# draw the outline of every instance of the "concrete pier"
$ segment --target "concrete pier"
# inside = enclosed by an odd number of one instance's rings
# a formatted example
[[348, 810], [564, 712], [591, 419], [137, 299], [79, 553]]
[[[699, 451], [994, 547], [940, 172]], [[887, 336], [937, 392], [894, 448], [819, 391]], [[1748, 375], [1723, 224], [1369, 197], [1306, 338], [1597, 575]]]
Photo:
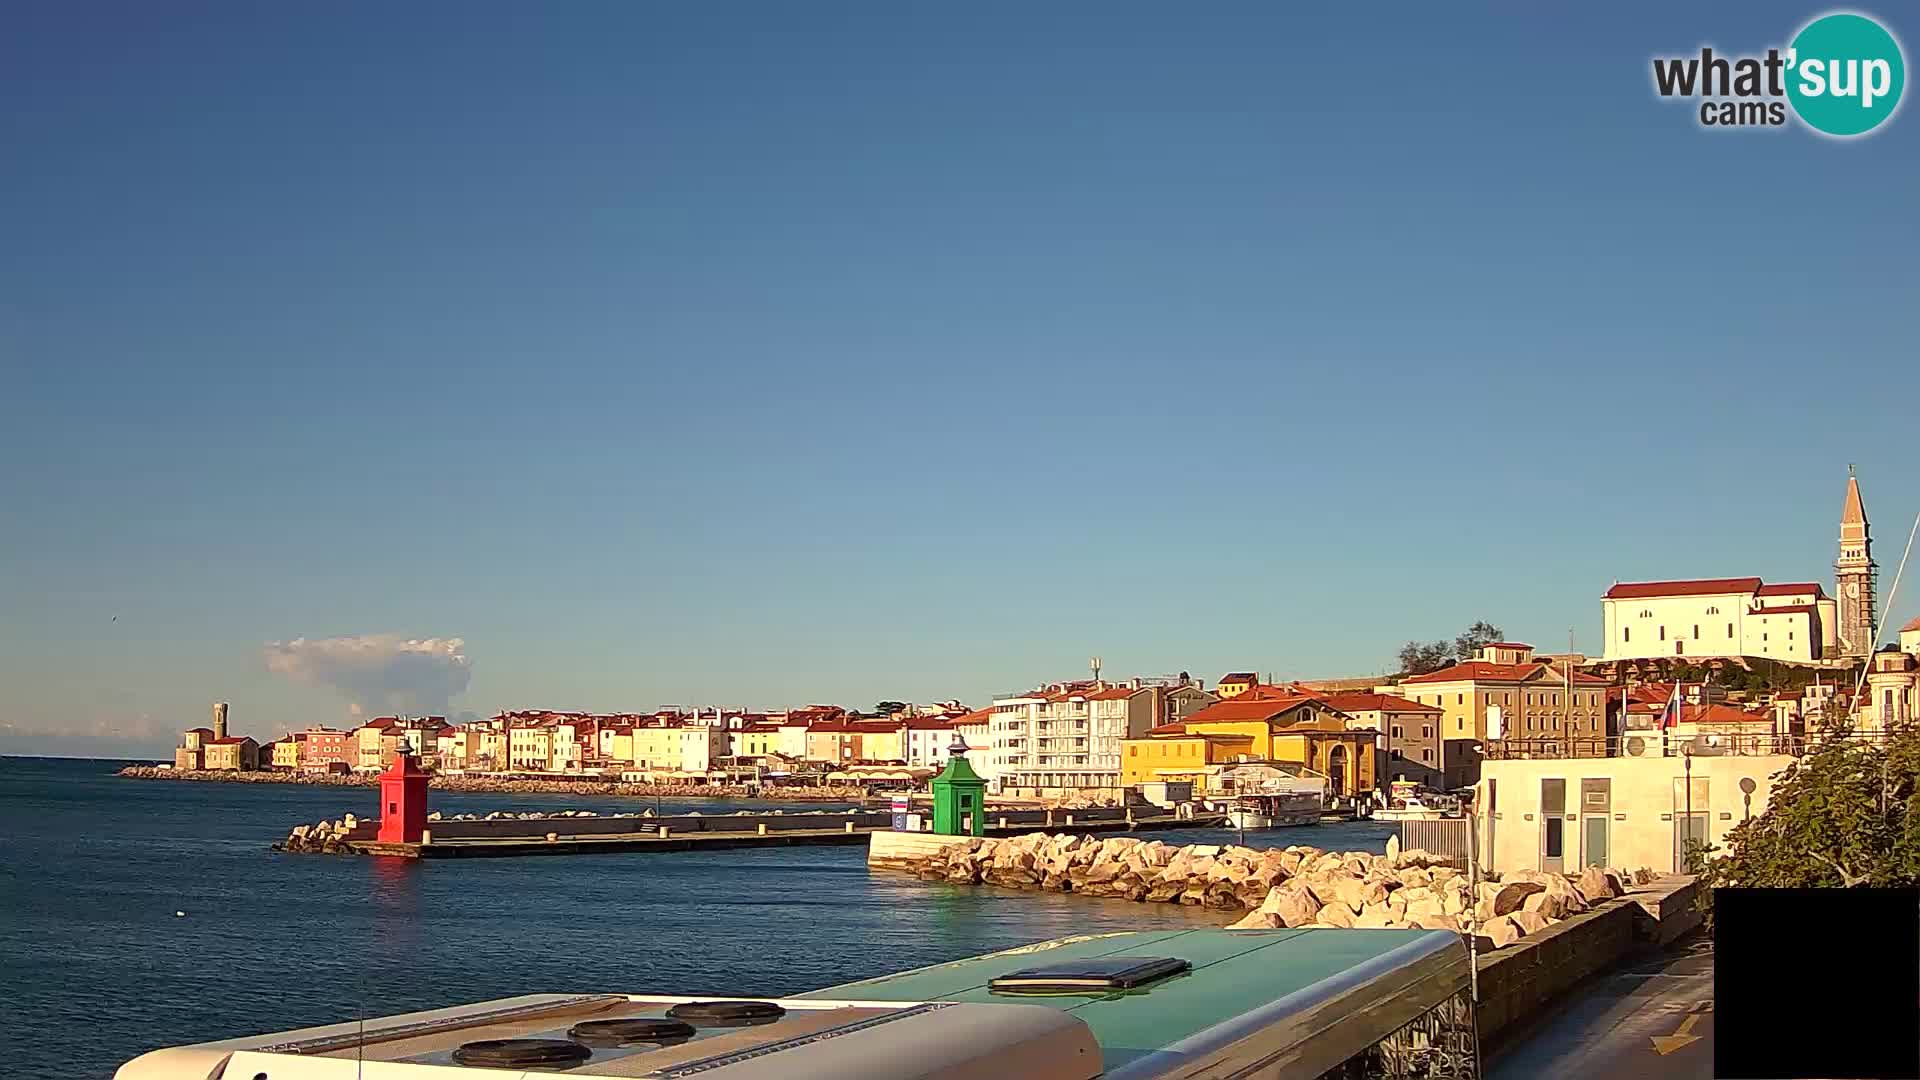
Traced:
[[[358, 830], [341, 845], [353, 854], [429, 859], [687, 851], [834, 844], [868, 844], [873, 837], [933, 838], [935, 834], [894, 832], [886, 813], [810, 815], [732, 815], [635, 818], [564, 817], [558, 818], [432, 821], [422, 843], [383, 843], [372, 837], [370, 829]], [[1084, 834], [1224, 827], [1225, 818], [1217, 814], [1185, 818], [1170, 814], [1074, 811], [1051, 811], [1014, 811], [988, 815], [987, 836], [1007, 836], [1027, 833], [1041, 827], [1057, 832]]]

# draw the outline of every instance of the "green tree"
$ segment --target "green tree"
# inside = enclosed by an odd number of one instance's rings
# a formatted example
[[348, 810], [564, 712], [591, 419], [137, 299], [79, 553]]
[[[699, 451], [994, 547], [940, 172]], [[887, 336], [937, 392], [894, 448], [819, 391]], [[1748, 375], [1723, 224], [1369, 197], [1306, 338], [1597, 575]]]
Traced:
[[1887, 887], [1920, 885], [1920, 728], [1901, 724], [1882, 738], [1830, 738], [1776, 776], [1766, 811], [1740, 824], [1727, 835], [1723, 847], [1700, 852], [1694, 863], [1706, 887]]
[[1472, 660], [1484, 646], [1504, 640], [1504, 632], [1501, 628], [1483, 620], [1477, 620], [1461, 634], [1456, 637], [1453, 644], [1453, 655], [1460, 661]]
[[1421, 642], [1410, 640], [1402, 646], [1397, 657], [1400, 673], [1408, 676], [1425, 674], [1446, 667], [1455, 661], [1451, 645], [1445, 641]]

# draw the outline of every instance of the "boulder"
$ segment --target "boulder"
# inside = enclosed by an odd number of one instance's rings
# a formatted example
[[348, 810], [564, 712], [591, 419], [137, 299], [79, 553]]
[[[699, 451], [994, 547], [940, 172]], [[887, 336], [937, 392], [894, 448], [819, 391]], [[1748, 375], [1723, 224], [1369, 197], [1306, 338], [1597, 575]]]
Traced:
[[1524, 937], [1524, 931], [1510, 916], [1502, 915], [1482, 924], [1480, 928], [1496, 949], [1505, 947]]
[[1557, 893], [1550, 891], [1544, 891], [1526, 896], [1521, 907], [1521, 913], [1536, 914], [1547, 920], [1557, 920], [1565, 917], [1567, 913], [1567, 901]]
[[1286, 928], [1287, 924], [1278, 914], [1257, 910], [1251, 912], [1239, 920], [1227, 926], [1227, 930], [1242, 930], [1253, 929], [1258, 930]]
[[1343, 903], [1334, 902], [1323, 905], [1316, 914], [1315, 923], [1322, 926], [1341, 928], [1352, 928], [1355, 924], [1355, 913]]
[[1494, 916], [1505, 916], [1520, 909], [1528, 896], [1546, 891], [1544, 885], [1530, 882], [1514, 882], [1503, 886], [1493, 899], [1492, 912]]
[[1355, 928], [1401, 928], [1404, 924], [1395, 916], [1391, 910], [1383, 905], [1371, 905], [1356, 917], [1353, 924]]
[[1590, 904], [1596, 904], [1622, 894], [1625, 890], [1620, 888], [1618, 881], [1599, 867], [1591, 866], [1585, 869], [1578, 878], [1576, 888], [1584, 900]]
[[1279, 916], [1287, 927], [1297, 927], [1314, 921], [1322, 905], [1310, 888], [1303, 884], [1295, 882], [1275, 887], [1269, 891], [1259, 910]]
[[1390, 863], [1399, 857], [1401, 850], [1401, 844], [1397, 833], [1390, 836], [1387, 841], [1385, 851], [1386, 857]]
[[1407, 920], [1410, 925], [1422, 929], [1460, 932], [1462, 928], [1458, 920], [1451, 916], [1445, 915], [1410, 915]]
[[1524, 909], [1506, 917], [1528, 934], [1535, 934], [1546, 928], [1550, 921], [1538, 911], [1529, 911]]

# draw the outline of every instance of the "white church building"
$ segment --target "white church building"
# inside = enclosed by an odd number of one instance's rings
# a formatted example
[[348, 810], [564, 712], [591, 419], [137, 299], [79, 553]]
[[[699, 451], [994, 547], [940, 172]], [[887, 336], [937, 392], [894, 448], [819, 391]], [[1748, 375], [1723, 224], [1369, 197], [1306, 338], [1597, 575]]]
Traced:
[[1875, 565], [1872, 558], [1870, 531], [1856, 480], [1850, 471], [1841, 525], [1840, 552], [1835, 567], [1838, 598], [1829, 598], [1818, 583], [1768, 584], [1756, 577], [1617, 583], [1603, 596], [1604, 662], [1661, 659], [1689, 662], [1704, 658], [1761, 658], [1797, 664], [1841, 663], [1864, 658], [1872, 650]]

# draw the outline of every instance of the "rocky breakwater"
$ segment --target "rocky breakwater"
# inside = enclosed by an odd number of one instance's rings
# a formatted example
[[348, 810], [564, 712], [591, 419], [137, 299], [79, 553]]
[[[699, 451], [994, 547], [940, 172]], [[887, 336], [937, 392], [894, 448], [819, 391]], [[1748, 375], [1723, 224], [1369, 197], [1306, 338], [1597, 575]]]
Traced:
[[1443, 857], [1417, 849], [1400, 852], [1392, 841], [1386, 854], [1326, 851], [1307, 846], [1266, 849], [1210, 845], [1175, 846], [1131, 837], [1094, 838], [1076, 835], [1036, 833], [1003, 839], [965, 838], [934, 852], [885, 864], [931, 881], [1062, 892], [1146, 902], [1172, 902], [1246, 914], [1228, 929], [1258, 929], [1314, 927], [1437, 929], [1479, 934], [1485, 947], [1499, 948], [1623, 893], [1628, 883], [1652, 880], [1651, 872], [1590, 869], [1576, 876], [1521, 872], [1475, 883]]
[[353, 855], [358, 853], [346, 842], [362, 825], [354, 814], [348, 814], [337, 820], [322, 820], [310, 825], [304, 824], [295, 826], [284, 840], [273, 845], [273, 850], [298, 853]]

